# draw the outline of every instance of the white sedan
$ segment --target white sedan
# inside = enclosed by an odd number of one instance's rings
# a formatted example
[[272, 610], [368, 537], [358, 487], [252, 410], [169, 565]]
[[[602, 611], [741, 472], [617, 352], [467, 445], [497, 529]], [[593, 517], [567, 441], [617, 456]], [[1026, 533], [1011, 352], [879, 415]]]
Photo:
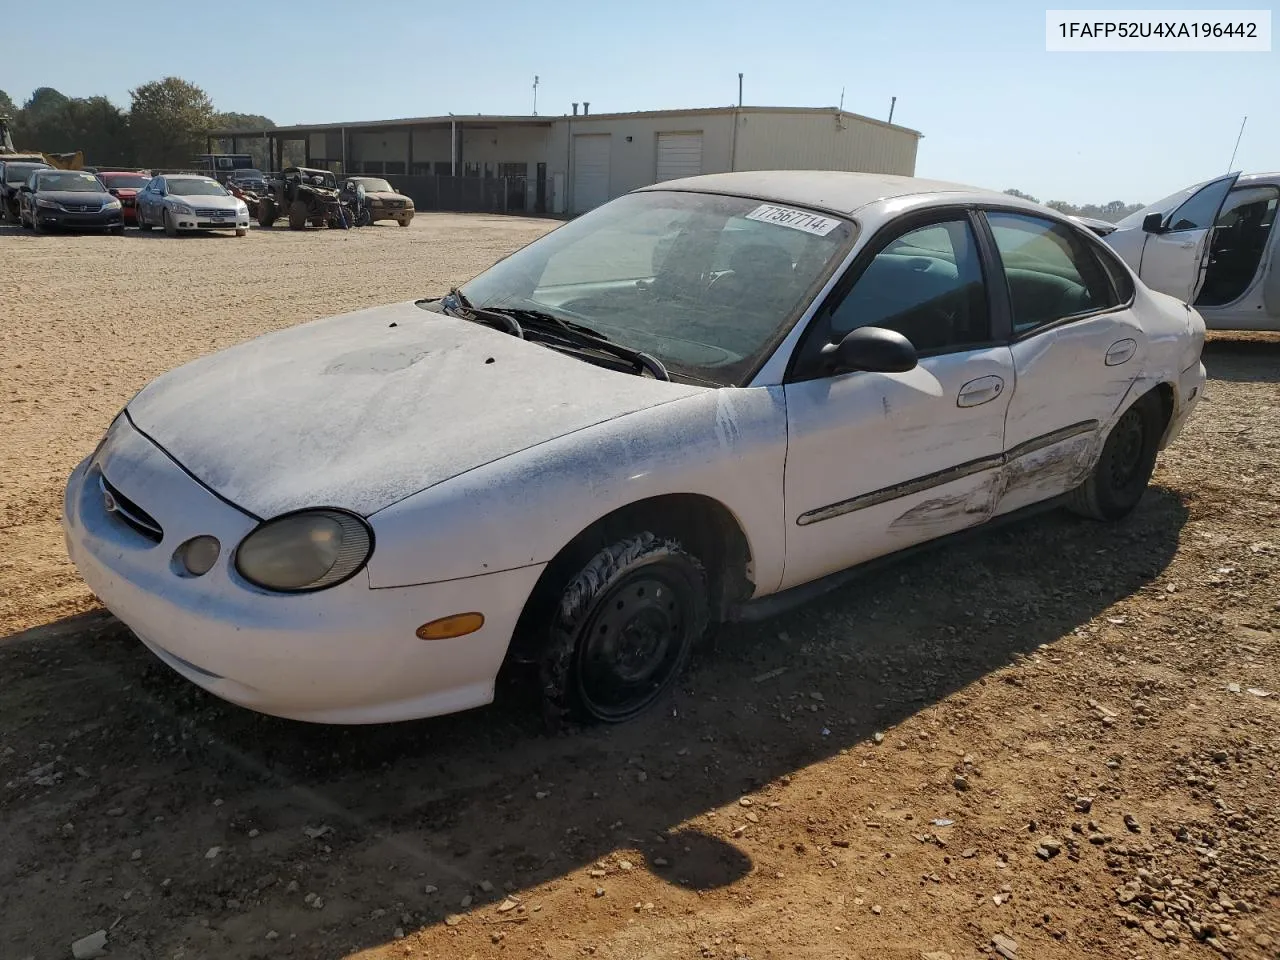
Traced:
[[214, 179], [197, 175], [162, 175], [154, 178], [135, 196], [135, 221], [140, 230], [147, 231], [160, 226], [169, 237], [182, 232], [216, 230], [234, 230], [237, 236], [246, 236], [249, 226], [249, 213], [244, 201], [233, 195]]
[[1242, 175], [1233, 173], [1180, 190], [1120, 221], [1105, 240], [1149, 286], [1195, 306], [1209, 329], [1280, 331], [1280, 239], [1275, 228], [1277, 208], [1280, 203], [1280, 173]]
[[537, 663], [551, 713], [614, 723], [639, 714], [674, 683], [694, 642], [716, 621], [744, 617], [837, 581], [850, 567], [1059, 498], [1086, 516], [1112, 521], [1131, 512], [1145, 491], [1158, 451], [1179, 433], [1204, 389], [1203, 322], [1192, 308], [1146, 288], [1091, 232], [1044, 208], [997, 193], [918, 179], [826, 172], [766, 172], [717, 175], [664, 183], [623, 196], [551, 232], [444, 297], [358, 311], [278, 332], [189, 363], [143, 388], [68, 480], [64, 520], [70, 554], [88, 584], [158, 657], [189, 680], [232, 702], [275, 715], [331, 723], [393, 722], [488, 704], [506, 658]]

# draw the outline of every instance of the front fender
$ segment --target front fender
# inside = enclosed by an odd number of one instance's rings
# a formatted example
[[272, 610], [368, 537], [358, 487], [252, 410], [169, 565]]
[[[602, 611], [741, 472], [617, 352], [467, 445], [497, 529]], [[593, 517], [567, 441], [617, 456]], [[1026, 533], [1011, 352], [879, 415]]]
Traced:
[[771, 592], [781, 580], [784, 530], [782, 494], [786, 443], [785, 397], [780, 386], [711, 390], [601, 423], [527, 449], [435, 485], [371, 515], [377, 545], [369, 565], [370, 586], [385, 587], [439, 582], [548, 562], [581, 531], [609, 513], [637, 501], [668, 494], [700, 494], [718, 501], [737, 519], [751, 551], [757, 594]]

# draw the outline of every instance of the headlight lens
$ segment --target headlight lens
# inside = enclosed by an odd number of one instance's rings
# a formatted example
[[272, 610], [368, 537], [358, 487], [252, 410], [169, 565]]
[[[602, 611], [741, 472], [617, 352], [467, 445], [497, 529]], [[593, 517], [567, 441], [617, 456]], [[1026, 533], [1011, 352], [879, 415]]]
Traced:
[[290, 514], [265, 522], [246, 537], [236, 550], [235, 567], [248, 582], [269, 590], [287, 592], [318, 590], [344, 581], [362, 569], [372, 550], [372, 535], [364, 521], [355, 515], [333, 509], [316, 509]]
[[57, 202], [45, 199], [37, 199], [36, 202], [37, 207], [49, 209], [61, 209], [60, 205]]
[[247, 205], [243, 201], [239, 201], [237, 205], [237, 213], [247, 213]]
[[171, 204], [171, 209], [176, 213], [183, 215], [193, 215], [193, 210], [188, 204], [176, 203]]
[[119, 200], [114, 198], [102, 204], [104, 209], [117, 209], [121, 207], [121, 204]]

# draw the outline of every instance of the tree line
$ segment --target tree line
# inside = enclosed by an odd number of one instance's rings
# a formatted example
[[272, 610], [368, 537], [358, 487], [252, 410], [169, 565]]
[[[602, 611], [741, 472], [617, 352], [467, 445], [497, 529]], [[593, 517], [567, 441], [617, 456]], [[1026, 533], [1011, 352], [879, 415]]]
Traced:
[[[1063, 201], [1044, 201], [1044, 205], [1068, 215], [1094, 218], [1114, 223], [1143, 208], [1146, 204], [1136, 203], [1127, 203], [1117, 200], [1102, 204], [1086, 204], [1079, 206]], [[1007, 194], [1036, 203], [1042, 203], [1039, 199], [1013, 188], [1002, 191]]]
[[[19, 106], [0, 89], [0, 116], [11, 116], [14, 146], [19, 150], [55, 153], [82, 151], [89, 165], [164, 168], [189, 168], [193, 157], [206, 152], [206, 138], [212, 130], [264, 131], [276, 125], [265, 116], [217, 111], [210, 97], [201, 88], [178, 77], [168, 77], [131, 89], [129, 109], [122, 110], [104, 96], [71, 98], [51, 87], [39, 87]], [[253, 155], [257, 166], [266, 170], [270, 164], [265, 143], [250, 140], [242, 150]]]

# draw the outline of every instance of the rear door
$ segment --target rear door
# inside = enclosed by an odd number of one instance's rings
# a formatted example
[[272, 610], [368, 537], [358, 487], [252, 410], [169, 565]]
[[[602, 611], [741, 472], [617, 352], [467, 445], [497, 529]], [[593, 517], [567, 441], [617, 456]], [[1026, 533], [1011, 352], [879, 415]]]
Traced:
[[1011, 348], [1016, 381], [1008, 409], [1005, 432], [1005, 472], [996, 513], [1001, 514], [1065, 493], [1080, 483], [1091, 466], [1095, 446], [1141, 370], [1147, 347], [1146, 335], [1131, 309], [1134, 290], [1130, 273], [1115, 259], [1115, 254], [1073, 226], [1023, 212], [987, 210], [985, 216], [1003, 272], [1012, 320]]
[[1209, 182], [1167, 216], [1159, 232], [1147, 234], [1143, 250], [1139, 273], [1143, 281], [1151, 288], [1171, 295], [1187, 303], [1193, 303], [1204, 283], [1214, 227], [1223, 204], [1239, 176], [1237, 172]]

